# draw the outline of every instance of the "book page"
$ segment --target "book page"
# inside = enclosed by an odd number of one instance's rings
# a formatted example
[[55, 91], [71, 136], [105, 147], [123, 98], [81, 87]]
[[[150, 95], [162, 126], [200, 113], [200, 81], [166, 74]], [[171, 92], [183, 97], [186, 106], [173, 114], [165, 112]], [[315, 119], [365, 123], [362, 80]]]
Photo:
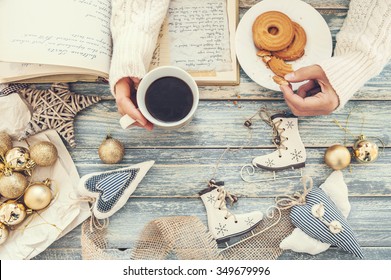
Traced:
[[233, 62], [231, 53], [229, 27], [227, 8], [227, 0], [216, 0], [212, 1], [208, 0], [171, 0], [166, 20], [160, 33], [157, 48], [155, 51], [151, 67], [168, 64], [177, 66], [197, 76], [204, 75], [215, 75], [216, 72], [231, 71]]
[[[87, 69], [83, 68], [64, 66], [42, 64], [20, 63], [16, 63], [0, 62], [0, 83], [4, 83], [11, 82], [16, 80], [20, 81], [21, 80], [29, 79], [37, 77], [49, 76], [58, 75], [65, 75], [63, 74], [72, 75], [95, 75], [95, 79], [96, 81], [98, 76], [101, 77], [108, 78], [108, 75], [102, 72]], [[59, 79], [56, 79], [57, 82]]]
[[0, 61], [11, 62], [57, 65], [83, 68], [108, 73], [112, 49], [110, 32], [111, 0], [0, 0]]

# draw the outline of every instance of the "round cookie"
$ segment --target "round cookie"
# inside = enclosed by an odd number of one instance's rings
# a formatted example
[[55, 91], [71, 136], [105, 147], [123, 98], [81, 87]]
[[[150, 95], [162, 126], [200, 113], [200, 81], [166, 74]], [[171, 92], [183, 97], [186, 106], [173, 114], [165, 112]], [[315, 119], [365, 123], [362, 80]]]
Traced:
[[305, 51], [304, 50], [307, 40], [306, 34], [304, 30], [298, 23], [294, 22], [293, 21], [294, 29], [294, 37], [292, 43], [285, 49], [280, 51], [274, 52], [273, 53], [275, 56], [280, 58], [284, 60], [291, 61], [298, 59], [303, 56]]
[[292, 22], [289, 17], [282, 13], [277, 11], [270, 11], [262, 14], [258, 16], [254, 22], [252, 27], [253, 39], [256, 46], [260, 49], [271, 51], [279, 51], [287, 48], [291, 43], [293, 39], [294, 35], [294, 27]]

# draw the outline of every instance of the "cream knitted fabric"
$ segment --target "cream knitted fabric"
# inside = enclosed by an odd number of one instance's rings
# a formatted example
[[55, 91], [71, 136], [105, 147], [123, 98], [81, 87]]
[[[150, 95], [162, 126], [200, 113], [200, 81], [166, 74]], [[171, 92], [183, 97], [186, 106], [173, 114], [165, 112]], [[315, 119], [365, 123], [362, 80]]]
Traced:
[[160, 27], [165, 17], [168, 8], [169, 0], [112, 0], [112, 7], [111, 29], [113, 42], [113, 51], [109, 77], [110, 81], [110, 89], [114, 95], [114, 86], [122, 77], [135, 77], [142, 78], [147, 72], [156, 45], [157, 37], [159, 33]]
[[340, 31], [337, 36], [337, 42], [333, 57], [319, 64], [325, 72], [331, 84], [339, 96], [340, 104], [338, 108], [342, 108], [357, 90], [363, 86], [366, 81], [380, 73], [383, 68], [391, 58], [391, 0], [352, 0], [349, 9], [348, 14]]

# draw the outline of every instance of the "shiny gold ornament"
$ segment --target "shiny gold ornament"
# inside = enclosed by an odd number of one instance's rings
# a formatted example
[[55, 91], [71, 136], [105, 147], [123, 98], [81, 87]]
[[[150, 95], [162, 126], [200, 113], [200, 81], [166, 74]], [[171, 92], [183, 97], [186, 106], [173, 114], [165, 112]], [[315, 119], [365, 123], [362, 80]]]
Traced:
[[24, 202], [27, 207], [33, 210], [39, 210], [43, 209], [49, 205], [52, 199], [52, 193], [49, 187], [51, 183], [49, 179], [48, 179], [44, 182], [39, 182], [31, 184], [27, 189], [24, 195]]
[[5, 158], [6, 165], [14, 171], [26, 171], [31, 172], [31, 170], [35, 167], [35, 163], [30, 158], [30, 154], [28, 149], [23, 147], [14, 147], [6, 153]]
[[356, 159], [359, 163], [369, 163], [373, 162], [378, 158], [379, 154], [379, 149], [376, 143], [374, 143], [366, 139], [364, 135], [361, 135], [357, 141], [355, 143], [353, 147], [353, 154]]
[[98, 150], [98, 153], [100, 158], [104, 163], [113, 164], [118, 163], [123, 159], [125, 151], [123, 145], [119, 140], [112, 138], [109, 134], [104, 141], [103, 141]]
[[45, 167], [50, 166], [52, 166], [56, 161], [58, 157], [58, 153], [57, 149], [54, 144], [48, 141], [42, 141], [31, 146], [30, 149], [30, 154], [31, 160], [32, 160], [39, 166]]
[[330, 167], [335, 170], [340, 170], [345, 168], [350, 164], [351, 160], [351, 156], [349, 150], [344, 146], [337, 144], [328, 148], [325, 153], [324, 158], [326, 164]]
[[11, 226], [16, 225], [20, 223], [26, 218], [27, 214], [26, 210], [24, 205], [14, 200], [10, 200], [3, 203], [0, 207], [0, 222], [8, 226]]
[[6, 198], [11, 199], [17, 198], [23, 195], [24, 192], [28, 185], [27, 179], [26, 178], [23, 174], [16, 172], [12, 172], [12, 173], [8, 175], [4, 174], [0, 175], [0, 194]]
[[11, 149], [12, 149], [12, 140], [10, 136], [6, 133], [4, 132], [0, 132], [0, 157], [1, 155], [5, 155], [5, 153]]
[[0, 223], [0, 245], [4, 243], [7, 239], [9, 234], [9, 231], [7, 227], [2, 223]]

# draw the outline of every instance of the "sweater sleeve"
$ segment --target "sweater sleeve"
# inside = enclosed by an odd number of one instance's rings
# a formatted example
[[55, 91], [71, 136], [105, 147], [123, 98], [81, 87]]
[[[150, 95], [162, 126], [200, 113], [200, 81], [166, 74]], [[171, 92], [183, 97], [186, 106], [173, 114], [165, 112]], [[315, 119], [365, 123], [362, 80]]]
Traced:
[[169, 0], [112, 0], [111, 30], [113, 43], [113, 50], [109, 78], [111, 91], [114, 95], [114, 86], [122, 77], [133, 77], [142, 78], [148, 70], [156, 45], [157, 39], [161, 25], [166, 15]]
[[340, 103], [338, 109], [343, 107], [356, 91], [360, 88], [371, 78], [379, 74], [390, 59], [391, 55], [391, 0], [351, 0], [348, 14], [340, 31], [337, 35], [337, 43], [334, 52], [334, 57], [319, 63], [339, 97]]

